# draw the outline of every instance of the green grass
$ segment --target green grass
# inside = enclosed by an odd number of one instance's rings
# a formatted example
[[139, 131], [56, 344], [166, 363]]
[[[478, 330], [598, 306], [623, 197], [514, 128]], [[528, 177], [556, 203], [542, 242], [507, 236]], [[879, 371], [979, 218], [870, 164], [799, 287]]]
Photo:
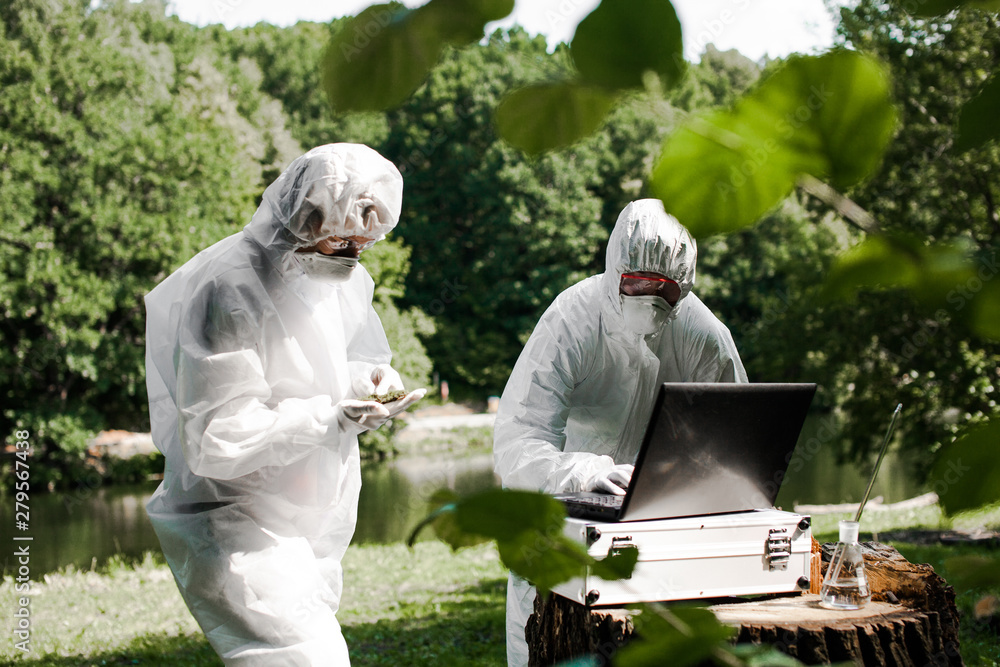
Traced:
[[[345, 560], [345, 593], [339, 615], [354, 665], [505, 665], [504, 632], [504, 602], [506, 575], [492, 546], [485, 545], [454, 553], [440, 542], [420, 542], [411, 550], [402, 545], [350, 547]], [[128, 665], [217, 667], [222, 664], [210, 647], [180, 597], [168, 568], [150, 556], [138, 564], [113, 563], [99, 572], [66, 571], [47, 576], [45, 582], [33, 584], [31, 600], [31, 653], [25, 655], [15, 649], [8, 631], [0, 647], [0, 661], [22, 665], [55, 666]], [[0, 584], [0, 608], [13, 611], [18, 596], [10, 579]]]
[[484, 546], [453, 552], [441, 542], [419, 542], [412, 551], [403, 545], [371, 546], [349, 549], [345, 562], [345, 592], [339, 617], [354, 665], [506, 665], [504, 604], [507, 576], [493, 546]]
[[[1000, 505], [960, 514], [953, 517], [946, 517], [936, 504], [905, 510], [865, 510], [861, 519], [861, 539], [879, 541], [879, 534], [892, 530], [911, 529], [931, 529], [935, 530], [958, 529], [969, 529], [991, 526], [995, 529], [1000, 526]], [[838, 521], [846, 519], [854, 520], [854, 512], [843, 512], [812, 516], [813, 535], [821, 542], [837, 541], [838, 537]]]

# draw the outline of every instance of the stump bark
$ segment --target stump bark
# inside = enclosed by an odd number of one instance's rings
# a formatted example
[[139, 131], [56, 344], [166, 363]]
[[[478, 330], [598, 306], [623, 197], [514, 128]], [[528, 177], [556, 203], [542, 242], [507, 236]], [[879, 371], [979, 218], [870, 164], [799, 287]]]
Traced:
[[[825, 664], [842, 661], [865, 665], [912, 667], [962, 667], [958, 632], [958, 616], [953, 589], [928, 565], [910, 563], [892, 547], [875, 543], [863, 543], [863, 553], [873, 601], [857, 612], [832, 611], [821, 608], [815, 593], [729, 602], [710, 606], [720, 621], [738, 628], [735, 642], [769, 643], [806, 664]], [[623, 609], [589, 608], [553, 594], [535, 598], [535, 613], [529, 618], [526, 630], [530, 666], [550, 665], [576, 657], [591, 656], [606, 665], [617, 650], [636, 635], [629, 611]], [[829, 543], [820, 550], [826, 563], [817, 558], [814, 575], [822, 577], [834, 545]]]
[[944, 639], [939, 615], [935, 612], [908, 609], [898, 604], [872, 602], [859, 611], [829, 611], [819, 606], [819, 596], [810, 594], [796, 598], [780, 598], [757, 602], [716, 605], [711, 608], [722, 623], [739, 627], [736, 643], [767, 643], [807, 664], [827, 664], [833, 662], [853, 662], [857, 664], [908, 667], [962, 664], [958, 650], [949, 651]]

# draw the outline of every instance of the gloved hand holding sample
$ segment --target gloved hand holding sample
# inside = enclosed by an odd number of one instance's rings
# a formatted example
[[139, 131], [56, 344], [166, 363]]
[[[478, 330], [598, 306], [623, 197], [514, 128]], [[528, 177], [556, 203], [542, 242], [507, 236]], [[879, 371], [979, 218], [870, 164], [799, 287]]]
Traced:
[[404, 396], [398, 399], [381, 404], [389, 410], [389, 418], [391, 419], [397, 416], [406, 410], [411, 405], [425, 396], [427, 392], [427, 388], [419, 388], [408, 393]]
[[374, 430], [405, 411], [408, 407], [426, 395], [426, 388], [420, 388], [391, 401], [382, 402], [378, 400], [348, 399], [339, 403], [344, 419], [361, 430]]
[[339, 419], [343, 428], [348, 429], [354, 429], [359, 432], [377, 429], [389, 419], [389, 410], [379, 402], [372, 400], [346, 399], [337, 404], [340, 411]]
[[404, 389], [403, 382], [398, 372], [388, 364], [381, 364], [370, 368], [366, 366], [362, 369], [362, 373], [352, 378], [352, 387], [354, 395], [363, 401], [367, 396], [382, 395], [392, 392], [398, 392]]
[[366, 430], [374, 430], [403, 412], [411, 405], [426, 395], [426, 389], [419, 389], [409, 392], [404, 391], [403, 382], [398, 372], [388, 364], [379, 364], [370, 369], [365, 369], [365, 374], [356, 376], [352, 381], [353, 393], [359, 398], [340, 402], [345, 418]]

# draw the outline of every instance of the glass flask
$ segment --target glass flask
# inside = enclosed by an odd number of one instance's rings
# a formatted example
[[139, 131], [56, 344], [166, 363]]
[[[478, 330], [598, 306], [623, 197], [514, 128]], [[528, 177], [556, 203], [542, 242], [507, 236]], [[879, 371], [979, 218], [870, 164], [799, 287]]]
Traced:
[[839, 539], [821, 588], [821, 606], [832, 609], [847, 610], [860, 609], [868, 603], [872, 595], [868, 585], [860, 546], [858, 542], [860, 524], [856, 521], [842, 520], [839, 524]]

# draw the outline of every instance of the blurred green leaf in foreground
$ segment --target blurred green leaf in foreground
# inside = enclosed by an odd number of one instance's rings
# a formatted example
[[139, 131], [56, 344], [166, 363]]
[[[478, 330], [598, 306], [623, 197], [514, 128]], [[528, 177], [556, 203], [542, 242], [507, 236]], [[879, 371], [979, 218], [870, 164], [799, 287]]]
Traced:
[[370, 6], [352, 19], [331, 39], [322, 60], [322, 82], [331, 106], [337, 112], [382, 110], [396, 106], [409, 97], [424, 81], [448, 45], [463, 45], [481, 39], [485, 23], [505, 17], [513, 10], [514, 0], [432, 0], [417, 9], [409, 9], [397, 2]]
[[592, 575], [607, 579], [618, 579], [630, 576], [637, 562], [638, 550], [609, 553], [606, 558], [598, 560], [588, 555], [584, 546], [562, 534], [566, 515], [562, 505], [549, 495], [533, 492], [502, 489], [492, 489], [487, 491], [460, 497], [449, 491], [439, 491], [430, 501], [438, 507], [415, 528], [408, 541], [412, 546], [418, 533], [428, 524], [432, 525], [437, 535], [456, 549], [489, 540], [495, 540], [502, 562], [513, 572], [530, 581], [541, 591], [547, 591], [557, 584], [583, 575], [588, 567]]
[[787, 197], [804, 174], [841, 188], [849, 187], [873, 172], [896, 128], [896, 112], [890, 97], [888, 75], [876, 60], [853, 51], [837, 50], [821, 56], [793, 56], [729, 110], [715, 111], [693, 118], [669, 135], [650, 180], [651, 191], [664, 201], [664, 206], [687, 226], [696, 237], [735, 231], [755, 223], [762, 215]]

